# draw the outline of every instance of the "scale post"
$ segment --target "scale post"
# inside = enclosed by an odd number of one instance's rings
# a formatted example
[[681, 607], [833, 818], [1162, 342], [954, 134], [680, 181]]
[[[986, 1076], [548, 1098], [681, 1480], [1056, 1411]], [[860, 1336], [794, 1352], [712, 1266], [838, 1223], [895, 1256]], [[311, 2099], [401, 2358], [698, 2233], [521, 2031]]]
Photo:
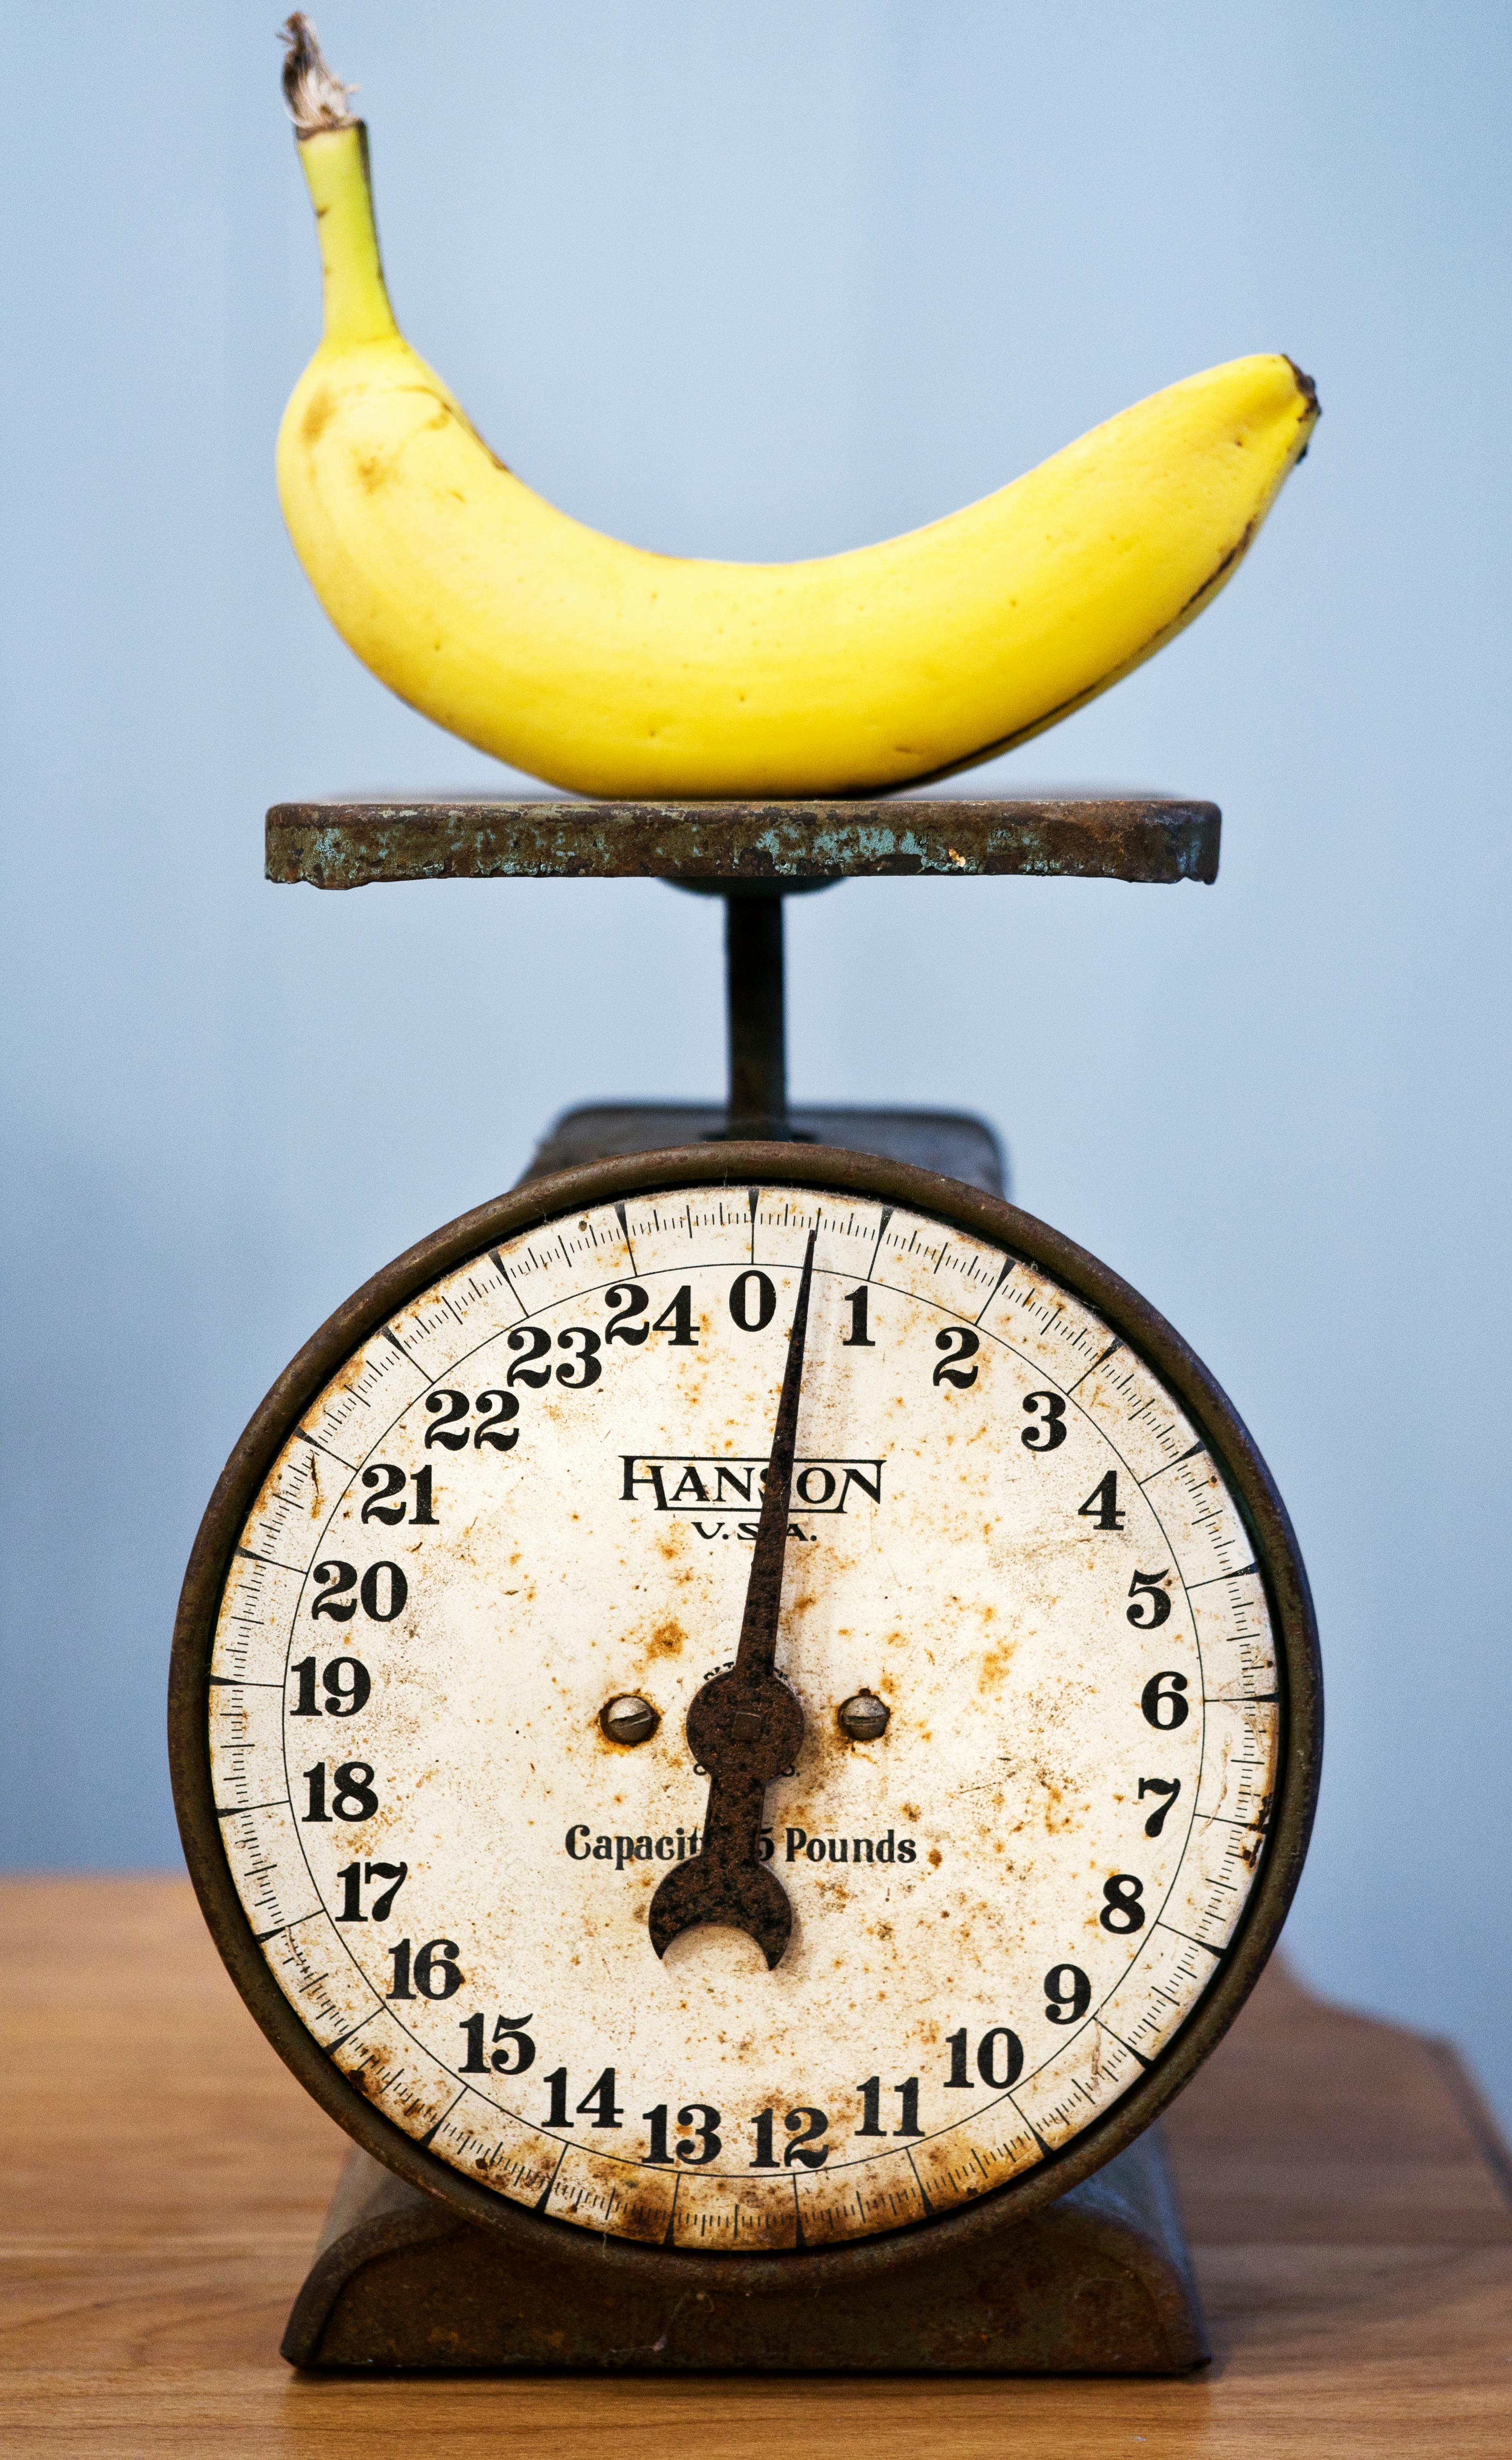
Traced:
[[724, 892], [728, 1063], [728, 1136], [787, 1142], [795, 1134], [788, 1116], [784, 960], [784, 898], [781, 892], [759, 895], [734, 889]]

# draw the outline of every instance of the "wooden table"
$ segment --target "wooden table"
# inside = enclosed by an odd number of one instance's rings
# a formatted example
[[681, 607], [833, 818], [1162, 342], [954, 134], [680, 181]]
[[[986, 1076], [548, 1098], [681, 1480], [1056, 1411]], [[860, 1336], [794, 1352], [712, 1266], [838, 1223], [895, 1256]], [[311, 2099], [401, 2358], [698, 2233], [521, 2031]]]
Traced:
[[321, 2460], [456, 2460], [505, 2450], [565, 2460], [717, 2460], [741, 2438], [760, 2460], [864, 2453], [866, 2460], [1252, 2460], [1304, 2453], [1326, 2460], [1507, 2460], [1512, 2451], [1512, 2221], [1507, 2157], [1452, 2053], [1441, 2044], [1316, 2003], [1273, 1966], [1238, 2025], [1165, 2122], [1218, 2358], [1210, 2370], [1181, 2382], [300, 2379], [275, 2354], [287, 2309], [309, 2258], [346, 2141], [287, 2076], [235, 1998], [181, 1879], [80, 1877], [0, 1882], [0, 2122], [5, 2151], [0, 2452], [123, 2460], [319, 2455]]

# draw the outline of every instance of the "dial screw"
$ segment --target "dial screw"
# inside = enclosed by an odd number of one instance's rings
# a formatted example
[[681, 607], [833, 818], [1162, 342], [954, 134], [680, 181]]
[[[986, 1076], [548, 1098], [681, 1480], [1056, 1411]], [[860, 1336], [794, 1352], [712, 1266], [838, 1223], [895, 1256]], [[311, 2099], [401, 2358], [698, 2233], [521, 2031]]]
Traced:
[[871, 1691], [863, 1690], [847, 1699], [837, 1711], [841, 1728], [849, 1739], [859, 1742], [875, 1741], [881, 1737], [889, 1723], [890, 1710], [885, 1703]]
[[659, 1714], [649, 1702], [637, 1695], [617, 1695], [607, 1702], [600, 1713], [599, 1723], [604, 1733], [614, 1743], [628, 1747], [640, 1744], [651, 1736], [660, 1723]]

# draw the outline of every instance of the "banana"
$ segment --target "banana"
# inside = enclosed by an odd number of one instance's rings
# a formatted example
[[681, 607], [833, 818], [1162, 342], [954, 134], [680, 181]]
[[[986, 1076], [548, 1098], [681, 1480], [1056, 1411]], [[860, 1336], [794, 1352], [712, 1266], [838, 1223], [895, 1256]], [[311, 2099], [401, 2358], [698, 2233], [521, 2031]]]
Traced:
[[373, 211], [366, 136], [300, 17], [289, 20], [285, 81], [317, 222], [324, 267], [325, 334], [285, 411], [276, 457], [283, 513], [307, 576], [340, 636], [398, 697], [474, 746], [555, 785], [604, 797], [803, 797], [858, 794], [919, 781], [979, 762], [1043, 731], [1128, 673], [1191, 622], [1236, 570], [1319, 415], [1313, 383], [1281, 354], [1243, 357], [1173, 385], [1099, 426], [1007, 487], [921, 529], [848, 554], [778, 565], [669, 559], [600, 535], [546, 503], [489, 452], [454, 395], [401, 337], [385, 288]]

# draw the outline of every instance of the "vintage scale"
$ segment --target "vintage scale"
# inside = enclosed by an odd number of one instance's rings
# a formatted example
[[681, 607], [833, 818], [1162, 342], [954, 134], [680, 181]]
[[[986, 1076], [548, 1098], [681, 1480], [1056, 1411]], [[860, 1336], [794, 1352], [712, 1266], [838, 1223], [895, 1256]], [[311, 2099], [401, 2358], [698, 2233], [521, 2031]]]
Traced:
[[387, 1265], [313, 1336], [251, 1419], [197, 1538], [177, 1625], [169, 1721], [179, 1819], [204, 1914], [246, 2004], [290, 2068], [356, 2142], [283, 2347], [307, 2366], [1180, 2372], [1207, 2352], [1153, 2121], [1232, 2021], [1274, 1943], [1299, 1873], [1316, 1793], [1322, 1708], [1309, 1588], [1285, 1512], [1243, 1424], [1180, 1336], [1115, 1273], [1004, 1198], [997, 1143], [981, 1122], [951, 1113], [787, 1111], [781, 898], [849, 875], [1033, 873], [1170, 882], [1216, 877], [1218, 811], [1146, 798], [672, 805], [508, 801], [296, 805], [268, 816], [268, 876], [328, 888], [443, 877], [660, 876], [727, 901], [729, 1110], [584, 1108], [558, 1122], [522, 1181]]

